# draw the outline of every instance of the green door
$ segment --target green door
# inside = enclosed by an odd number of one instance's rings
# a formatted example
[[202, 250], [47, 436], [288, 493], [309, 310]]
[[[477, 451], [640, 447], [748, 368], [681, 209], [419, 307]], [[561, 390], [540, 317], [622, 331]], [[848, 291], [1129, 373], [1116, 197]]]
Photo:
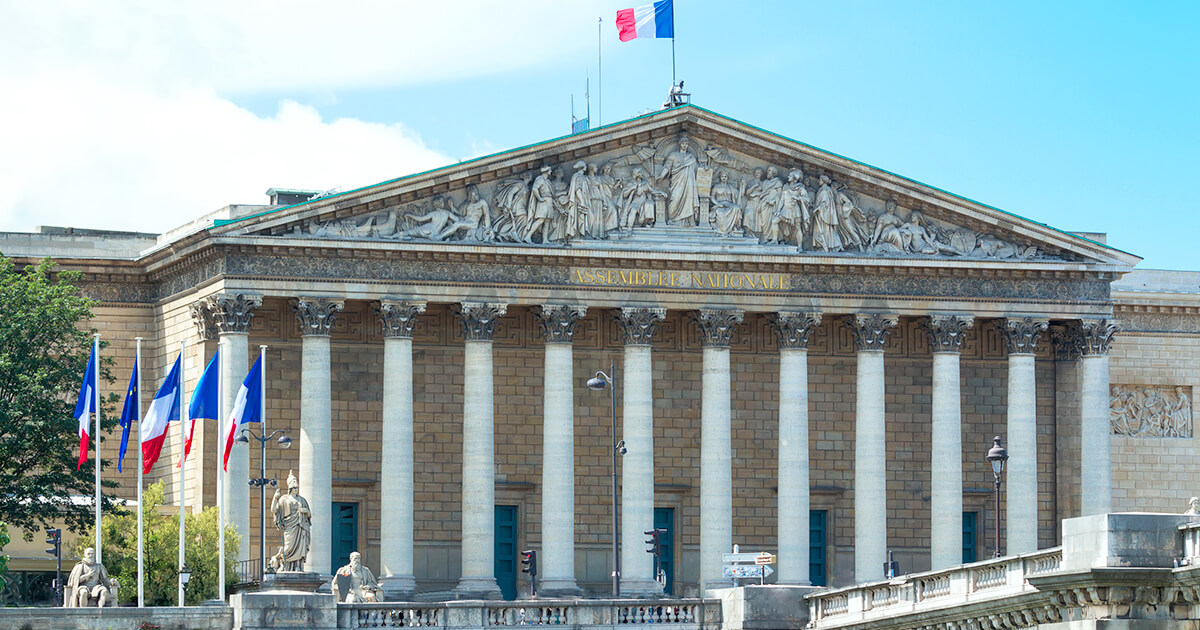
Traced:
[[810, 565], [809, 569], [811, 585], [816, 586], [826, 586], [827, 549], [826, 510], [811, 510], [810, 515]]
[[654, 508], [654, 527], [658, 529], [664, 529], [665, 533], [661, 536], [660, 543], [662, 550], [662, 557], [659, 565], [655, 567], [655, 574], [661, 569], [665, 574], [664, 594], [673, 594], [673, 508]]
[[976, 545], [977, 535], [977, 512], [963, 512], [963, 525], [962, 538], [963, 544], [962, 563], [971, 563], [978, 560], [978, 554]]
[[509, 506], [495, 505], [495, 557], [494, 564], [495, 576], [504, 600], [514, 600], [517, 596], [516, 582], [517, 578], [518, 547], [517, 530], [517, 506]]
[[357, 514], [357, 503], [343, 502], [333, 502], [332, 507], [333, 522], [332, 527], [332, 558], [331, 571], [335, 571], [339, 568], [349, 563], [349, 556], [351, 552], [358, 551], [357, 535], [358, 531]]

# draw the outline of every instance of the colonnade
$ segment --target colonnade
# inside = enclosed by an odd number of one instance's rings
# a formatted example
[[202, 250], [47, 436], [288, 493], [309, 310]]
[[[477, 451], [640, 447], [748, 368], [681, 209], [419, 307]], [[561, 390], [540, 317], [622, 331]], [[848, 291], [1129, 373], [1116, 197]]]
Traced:
[[[495, 470], [492, 339], [495, 322], [508, 308], [503, 303], [463, 302], [453, 308], [465, 334], [462, 481], [462, 576], [456, 591], [463, 598], [499, 598], [494, 571]], [[580, 595], [575, 575], [573, 336], [587, 309], [581, 305], [545, 304], [534, 310], [545, 343], [542, 504], [541, 594]], [[426, 303], [412, 300], [382, 300], [376, 310], [384, 331], [383, 435], [386, 441], [381, 473], [381, 574], [386, 590], [396, 595], [413, 592], [413, 328]], [[612, 310], [624, 343], [622, 436], [628, 449], [621, 461], [621, 594], [647, 597], [661, 593], [651, 558], [640, 545], [644, 530], [652, 529], [654, 504], [652, 338], [667, 312], [662, 308], [631, 307]], [[854, 575], [857, 582], [881, 579], [887, 552], [886, 413], [884, 349], [899, 317], [890, 313], [859, 313], [843, 318], [856, 343], [854, 511]], [[700, 465], [700, 588], [723, 587], [722, 557], [733, 545], [730, 343], [745, 313], [734, 309], [700, 309], [690, 315], [703, 344]], [[808, 340], [822, 313], [783, 311], [766, 315], [779, 341], [778, 582], [809, 584]], [[962, 546], [962, 460], [960, 354], [963, 337], [974, 318], [959, 314], [933, 314], [921, 322], [933, 350], [931, 422], [931, 557], [934, 570], [960, 563]], [[323, 297], [292, 300], [302, 332], [300, 489], [314, 507], [308, 570], [330, 574], [331, 514], [331, 483], [329, 330], [344, 302]], [[1049, 320], [1021, 316], [1001, 321], [1008, 356], [1007, 440], [1013, 454], [1007, 473], [1007, 554], [1037, 550], [1036, 379], [1034, 353]], [[1109, 320], [1071, 321], [1065, 337], [1080, 361], [1082, 458], [1083, 514], [1101, 513], [1111, 509], [1108, 408], [1108, 348], [1116, 329]], [[226, 383], [239, 383], [245, 373], [248, 312], [259, 303], [235, 297], [208, 298], [218, 311], [242, 303], [242, 324], [217, 330], [231, 349]], [[249, 532], [248, 489], [231, 482], [226, 487], [229, 520]], [[247, 469], [245, 449], [235, 449], [229, 472]], [[243, 557], [248, 556], [247, 536], [243, 536]]]

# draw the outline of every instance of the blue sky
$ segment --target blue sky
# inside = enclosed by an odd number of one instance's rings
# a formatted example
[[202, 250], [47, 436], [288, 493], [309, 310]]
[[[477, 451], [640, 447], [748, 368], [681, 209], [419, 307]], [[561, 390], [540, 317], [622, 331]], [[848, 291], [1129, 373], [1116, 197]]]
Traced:
[[[29, 230], [39, 223], [161, 231], [229, 203], [259, 203], [267, 187], [349, 188], [562, 135], [569, 131], [571, 94], [582, 114], [585, 77], [590, 77], [593, 119], [602, 104], [604, 123], [631, 117], [661, 104], [671, 78], [670, 40], [617, 41], [612, 16], [630, 2], [464, 2], [436, 6], [364, 2], [339, 5], [335, 15], [321, 2], [180, 3], [116, 2], [83, 17], [77, 4], [0, 2], [0, 60], [0, 93], [29, 95], [16, 105], [0, 97], [0, 119], [19, 126], [17, 143], [0, 143], [0, 230]], [[1200, 269], [1190, 241], [1200, 225], [1195, 198], [1188, 194], [1200, 132], [1197, 116], [1199, 3], [1025, 2], [720, 2], [675, 0], [677, 74], [699, 106], [1062, 229], [1107, 232], [1110, 245], [1145, 257], [1142, 268]], [[602, 17], [603, 86], [597, 86], [597, 17]]]

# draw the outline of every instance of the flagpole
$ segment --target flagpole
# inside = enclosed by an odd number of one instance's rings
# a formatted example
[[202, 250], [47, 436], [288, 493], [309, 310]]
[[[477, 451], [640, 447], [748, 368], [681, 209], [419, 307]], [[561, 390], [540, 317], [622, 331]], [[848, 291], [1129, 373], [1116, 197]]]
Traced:
[[596, 128], [602, 125], [602, 28], [603, 18], [598, 16], [598, 27], [597, 29], [598, 35], [598, 111]]
[[98, 381], [99, 383], [99, 344], [100, 334], [95, 332], [94, 337], [93, 357], [95, 362], [93, 374], [93, 395], [96, 403], [95, 416], [95, 544], [96, 564], [102, 563], [101, 534], [101, 499], [100, 450], [100, 431], [101, 419]]
[[[267, 345], [260, 345], [260, 413], [259, 417], [261, 434], [266, 436], [266, 394], [265, 383], [266, 365], [265, 352], [268, 347]], [[265, 530], [265, 487], [260, 493], [260, 566], [259, 575], [261, 583], [265, 575], [266, 553]], [[262, 472], [266, 470], [266, 449], [262, 449], [261, 455], [264, 460], [260, 463]], [[261, 476], [265, 477], [265, 471]], [[246, 457], [249, 458], [249, 452]]]
[[671, 37], [672, 45], [672, 86], [676, 85], [676, 68], [675, 45], [675, 37], [673, 36]]
[[[216, 473], [217, 477], [216, 482], [217, 488], [216, 492], [218, 535], [218, 546], [219, 568], [218, 573], [220, 602], [224, 602], [226, 597], [225, 562], [225, 534], [223, 493], [224, 477], [222, 466], [223, 453], [221, 448], [217, 446], [214, 450], [217, 460]], [[220, 420], [224, 406], [225, 389], [223, 378], [218, 378], [218, 391], [217, 436], [221, 435], [221, 424]], [[219, 354], [225, 345], [225, 338], [218, 340], [218, 362], [222, 361]], [[220, 363], [218, 363], [218, 377], [221, 373]], [[216, 442], [220, 441], [219, 436]]]
[[142, 418], [141, 395], [142, 390], [140, 364], [142, 337], [136, 337], [135, 365], [134, 369], [137, 376], [135, 388], [136, 404], [136, 416], [138, 420], [137, 487], [138, 530], [137, 541], [138, 608], [144, 607], [144, 575], [143, 512], [143, 456], [141, 446], [141, 426]]
[[[181, 410], [180, 415], [180, 453], [181, 459], [178, 477], [179, 490], [178, 561], [177, 576], [181, 574], [185, 563], [185, 512], [186, 508], [185, 475], [185, 463], [182, 459], [184, 446], [186, 442], [186, 431], [188, 403], [184, 388], [184, 375], [186, 371], [186, 362], [184, 358], [186, 347], [186, 341], [180, 341], [180, 368], [178, 376], [178, 386]], [[185, 604], [185, 598], [183, 581], [177, 577], [178, 605], [182, 608]]]

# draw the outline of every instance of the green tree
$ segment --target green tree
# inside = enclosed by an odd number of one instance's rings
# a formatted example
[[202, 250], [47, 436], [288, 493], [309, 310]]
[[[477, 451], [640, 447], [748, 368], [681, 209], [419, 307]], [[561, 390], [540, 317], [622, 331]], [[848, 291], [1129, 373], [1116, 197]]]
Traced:
[[7, 529], [7, 524], [0, 521], [0, 590], [7, 584], [7, 575], [8, 569], [7, 564], [8, 556], [2, 553], [4, 548], [10, 541]]
[[[91, 506], [73, 504], [69, 495], [91, 495], [94, 491], [94, 458], [90, 457], [77, 472], [78, 423], [72, 414], [93, 341], [90, 332], [82, 328], [91, 318], [93, 302], [82, 295], [74, 283], [80, 278], [78, 272], [56, 272], [50, 259], [18, 271], [10, 259], [0, 256], [0, 369], [0, 518], [29, 532], [56, 522], [64, 522], [72, 531], [81, 531], [93, 517]], [[115, 392], [103, 398], [105, 410], [101, 437], [119, 422], [112, 413], [119, 396]], [[111, 384], [111, 358], [101, 363], [101, 378]], [[105, 497], [106, 510], [114, 508], [110, 497]], [[105, 481], [105, 487], [115, 487], [115, 482]]]
[[[146, 575], [144, 587], [146, 606], [173, 606], [177, 604], [178, 557], [178, 516], [161, 512], [159, 508], [164, 502], [164, 483], [158, 482], [148, 487], [143, 493], [144, 566]], [[215, 507], [208, 507], [197, 513], [185, 514], [185, 562], [192, 575], [185, 595], [187, 604], [192, 605], [217, 597], [219, 569], [217, 511]], [[118, 579], [120, 598], [124, 602], [136, 602], [137, 584], [137, 518], [134, 512], [104, 514], [101, 525], [104, 543], [103, 560], [110, 577]], [[225, 536], [227, 589], [236, 583], [235, 563], [241, 541], [234, 525], [227, 525]], [[75, 552], [79, 557], [94, 539], [94, 533], [89, 533], [77, 541]]]

